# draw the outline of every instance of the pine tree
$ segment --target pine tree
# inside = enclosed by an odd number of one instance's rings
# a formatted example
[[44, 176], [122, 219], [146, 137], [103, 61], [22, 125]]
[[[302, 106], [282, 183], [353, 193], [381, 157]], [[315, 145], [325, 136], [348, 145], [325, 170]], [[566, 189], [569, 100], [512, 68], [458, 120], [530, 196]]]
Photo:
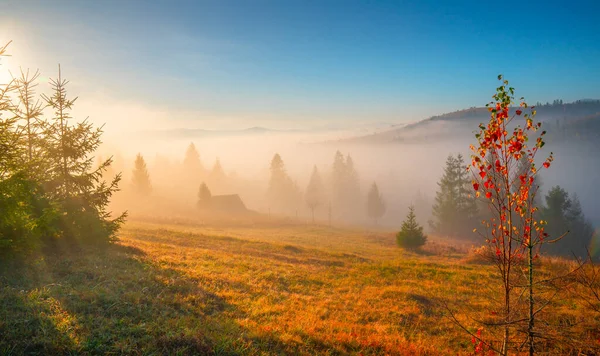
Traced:
[[332, 182], [333, 202], [334, 208], [339, 216], [347, 219], [356, 218], [355, 214], [359, 211], [360, 201], [360, 184], [358, 174], [354, 166], [353, 158], [348, 154], [345, 159], [340, 151], [336, 151], [332, 168]]
[[452, 235], [456, 235], [456, 229], [455, 224], [457, 220], [457, 186], [455, 172], [456, 160], [451, 154], [447, 158], [443, 176], [438, 183], [439, 188], [436, 193], [435, 202], [432, 210], [432, 214], [434, 219], [431, 223], [433, 230], [439, 233], [444, 233]]
[[472, 231], [475, 221], [478, 216], [477, 202], [470, 192], [469, 188], [470, 182], [466, 171], [463, 157], [460, 154], [455, 157], [451, 155], [448, 156], [444, 170], [444, 174], [438, 183], [439, 188], [436, 193], [435, 202], [432, 210], [432, 214], [434, 219], [430, 222], [432, 229], [438, 233], [448, 235], [455, 237], [463, 237]]
[[267, 195], [272, 206], [279, 211], [288, 210], [294, 207], [295, 205], [298, 194], [298, 188], [287, 174], [283, 160], [279, 154], [275, 154], [271, 162], [270, 169], [271, 175]]
[[[22, 164], [28, 161], [28, 143], [23, 134], [23, 130], [18, 128], [19, 115], [15, 115], [15, 108], [8, 95], [18, 88], [12, 82], [0, 87], [0, 239], [0, 256], [11, 253], [17, 253], [31, 249], [39, 240], [46, 229], [47, 223], [53, 220], [45, 200], [39, 183], [31, 179], [30, 164]], [[5, 47], [0, 47], [0, 56], [2, 55]]]
[[340, 151], [336, 151], [332, 168], [332, 180], [333, 204], [337, 211], [338, 206], [341, 210], [344, 204], [346, 189], [345, 179], [346, 175], [346, 166], [345, 162], [344, 157]]
[[551, 254], [569, 257], [574, 254], [579, 257], [586, 257], [587, 253], [586, 249], [590, 244], [594, 231], [592, 224], [588, 221], [583, 213], [578, 197], [574, 194], [573, 198], [569, 197], [569, 193], [559, 186], [554, 186], [545, 197], [546, 205], [542, 210], [542, 219], [548, 222], [545, 230], [549, 235], [548, 239], [551, 241], [556, 239], [560, 239], [553, 243], [547, 244], [546, 251]]
[[202, 182], [199, 189], [197, 207], [202, 208], [207, 207], [210, 202], [212, 195], [208, 187], [205, 182]]
[[418, 224], [414, 210], [414, 206], [411, 205], [405, 221], [402, 223], [401, 230], [396, 234], [396, 239], [398, 246], [406, 248], [417, 248], [424, 245], [427, 240], [427, 236], [423, 232], [423, 227]]
[[316, 166], [315, 165], [308, 185], [306, 189], [305, 195], [305, 199], [307, 206], [311, 209], [312, 217], [312, 221], [314, 225], [315, 219], [315, 209], [322, 205], [325, 199], [325, 190], [320, 175]]
[[186, 151], [183, 163], [185, 174], [189, 179], [194, 180], [199, 180], [204, 173], [204, 168], [201, 163], [200, 156], [194, 144], [195, 143], [190, 143]]
[[38, 84], [36, 82], [39, 77], [39, 70], [30, 75], [29, 69], [24, 73], [21, 69], [20, 76], [13, 81], [18, 95], [18, 104], [13, 106], [13, 111], [16, 117], [23, 123], [25, 144], [27, 149], [26, 160], [29, 164], [34, 164], [34, 159], [39, 160], [38, 154], [40, 149], [40, 134], [43, 129], [44, 122], [41, 118], [43, 107], [41, 100], [35, 98], [35, 90]]
[[67, 99], [66, 88], [68, 81], [62, 79], [59, 65], [58, 80], [51, 79], [52, 96], [41, 95], [48, 107], [52, 108], [54, 112], [54, 118], [45, 125], [43, 150], [45, 154], [43, 158], [48, 165], [47, 175], [48, 181], [44, 182], [44, 189], [48, 197], [57, 203], [65, 213], [61, 230], [68, 236], [85, 238], [91, 241], [100, 242], [110, 240], [124, 220], [126, 213], [115, 218], [111, 218], [111, 213], [106, 210], [112, 194], [118, 190], [118, 184], [121, 179], [120, 173], [109, 183], [102, 181], [102, 175], [111, 164], [112, 160], [108, 159], [97, 168], [93, 169], [94, 162], [92, 154], [101, 144], [102, 128], [95, 128], [86, 120], [72, 124], [70, 112], [77, 98]]
[[134, 168], [132, 172], [132, 184], [134, 192], [139, 196], [147, 196], [152, 192], [152, 188], [149, 175], [144, 158], [140, 153], [138, 153], [135, 160], [134, 164]]
[[[577, 194], [573, 194], [571, 201], [571, 207], [565, 214], [569, 225], [568, 226], [570, 232], [565, 239], [564, 244], [569, 245], [564, 248], [579, 257], [583, 258], [587, 257], [587, 249], [590, 245], [595, 231], [593, 226], [589, 220], [585, 217]], [[560, 240], [557, 245], [560, 246], [561, 242]]]
[[379, 191], [377, 184], [373, 183], [369, 191], [367, 199], [367, 210], [368, 216], [374, 220], [375, 225], [377, 224], [377, 220], [383, 216], [386, 212], [386, 208], [385, 203]]
[[462, 154], [458, 154], [455, 163], [455, 169], [457, 189], [457, 208], [460, 213], [461, 221], [464, 224], [468, 225], [467, 227], [462, 229], [462, 231], [472, 229], [472, 224], [477, 217], [478, 211], [477, 203], [471, 191], [471, 180], [468, 171], [465, 169], [466, 165]]
[[[23, 155], [22, 146], [18, 143], [22, 142], [21, 137], [17, 128], [17, 118], [10, 114], [12, 110], [12, 104], [9, 95], [14, 89], [14, 86], [6, 85], [0, 88], [0, 181], [9, 178], [14, 171], [20, 166], [19, 158]], [[0, 55], [2, 55], [5, 47], [0, 47]]]

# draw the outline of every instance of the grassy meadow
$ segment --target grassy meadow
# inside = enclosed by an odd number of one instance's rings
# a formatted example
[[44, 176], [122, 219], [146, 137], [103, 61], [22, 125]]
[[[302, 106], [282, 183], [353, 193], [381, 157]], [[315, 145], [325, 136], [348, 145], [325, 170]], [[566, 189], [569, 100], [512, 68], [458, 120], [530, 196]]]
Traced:
[[[393, 232], [358, 230], [305, 225], [238, 227], [131, 221], [120, 232], [119, 241], [106, 248], [65, 250], [31, 256], [25, 260], [3, 263], [0, 273], [0, 355], [38, 354], [223, 355], [344, 355], [442, 355], [473, 354], [471, 336], [450, 320], [447, 308], [473, 333], [476, 329], [470, 317], [483, 317], [494, 308], [493, 267], [472, 259], [467, 255], [468, 245], [431, 240], [421, 252], [411, 252], [396, 247]], [[588, 325], [598, 325], [598, 317], [591, 315], [573, 296], [556, 297], [550, 306], [554, 312], [544, 322], [570, 324], [584, 344], [593, 344], [599, 335]], [[546, 348], [556, 354], [577, 354], [578, 350], [550, 342]], [[566, 262], [548, 263], [547, 273], [566, 267]]]

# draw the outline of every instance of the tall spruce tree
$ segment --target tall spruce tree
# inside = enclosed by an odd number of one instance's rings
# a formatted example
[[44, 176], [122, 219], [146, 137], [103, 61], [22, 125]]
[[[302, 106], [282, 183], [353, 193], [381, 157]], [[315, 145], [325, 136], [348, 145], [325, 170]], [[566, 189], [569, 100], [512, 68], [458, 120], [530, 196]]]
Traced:
[[344, 158], [343, 154], [339, 151], [336, 151], [332, 168], [332, 190], [333, 194], [332, 199], [334, 213], [339, 217], [348, 220], [358, 218], [357, 214], [361, 211], [360, 207], [361, 205], [360, 184], [358, 174], [354, 166], [354, 162], [352, 158], [349, 154]]
[[281, 212], [286, 211], [291, 211], [296, 208], [297, 198], [299, 194], [298, 189], [294, 182], [290, 178], [286, 171], [284, 162], [279, 154], [275, 154], [271, 161], [270, 168], [271, 174], [267, 194], [271, 207]]
[[[478, 209], [476, 200], [472, 192], [471, 180], [469, 176], [469, 173], [466, 169], [466, 165], [462, 154], [458, 154], [456, 158], [455, 164], [457, 191], [457, 206], [462, 218], [461, 221], [467, 224], [472, 224], [478, 216]], [[466, 230], [472, 231], [473, 226], [467, 226], [466, 229], [462, 229], [463, 233]]]
[[192, 181], [196, 180], [197, 185], [197, 180], [201, 179], [205, 172], [201, 162], [199, 154], [194, 143], [190, 143], [186, 151], [183, 163], [184, 169], [185, 170], [184, 174]]
[[433, 230], [437, 233], [460, 238], [467, 238], [475, 225], [475, 221], [478, 215], [478, 211], [475, 198], [470, 193], [468, 188], [470, 183], [465, 167], [464, 160], [460, 154], [455, 157], [451, 155], [448, 156], [442, 177], [438, 183], [439, 188], [436, 193], [435, 202], [432, 209], [432, 213], [433, 219], [430, 224]]
[[548, 221], [545, 230], [549, 235], [548, 237], [549, 241], [560, 239], [557, 241], [546, 245], [545, 249], [549, 254], [558, 255], [569, 257], [575, 255], [579, 257], [586, 257], [588, 248], [594, 233], [593, 226], [585, 216], [582, 210], [578, 197], [575, 195], [571, 198], [566, 190], [558, 186], [554, 186], [545, 197], [546, 205], [541, 212], [543, 220]]
[[311, 211], [313, 225], [315, 222], [315, 209], [319, 207], [324, 204], [325, 200], [325, 191], [323, 183], [320, 175], [315, 164], [310, 180], [305, 192], [305, 200], [307, 205]]
[[54, 117], [45, 125], [43, 150], [45, 154], [44, 159], [48, 166], [47, 175], [48, 181], [44, 182], [44, 190], [51, 199], [59, 204], [64, 212], [62, 230], [67, 236], [78, 237], [98, 242], [110, 240], [125, 218], [125, 213], [113, 219], [107, 207], [113, 193], [117, 191], [121, 177], [120, 173], [109, 183], [102, 180], [102, 174], [113, 161], [108, 159], [95, 169], [93, 154], [101, 144], [102, 127], [96, 128], [86, 120], [71, 124], [70, 112], [77, 98], [71, 99], [67, 97], [66, 86], [69, 82], [62, 78], [59, 65], [58, 79], [51, 79], [52, 96], [41, 95], [47, 106], [54, 110]]
[[333, 206], [336, 210], [341, 209], [344, 205], [346, 189], [346, 183], [345, 185], [346, 175], [346, 166], [345, 162], [344, 157], [338, 149], [335, 154], [333, 163], [332, 168], [332, 180], [331, 178], [333, 196], [332, 199]]
[[39, 70], [31, 74], [29, 70], [26, 71], [20, 70], [20, 76], [14, 79], [14, 85], [18, 94], [18, 100], [16, 105], [14, 105], [13, 111], [15, 115], [22, 123], [24, 130], [24, 138], [27, 151], [26, 160], [30, 165], [34, 165], [34, 157], [39, 164], [39, 154], [41, 142], [40, 134], [43, 129], [45, 123], [42, 119], [43, 107], [42, 101], [36, 98], [35, 90], [38, 85], [37, 80], [39, 77]]
[[374, 224], [377, 225], [378, 220], [385, 214], [386, 210], [386, 206], [382, 196], [376, 183], [374, 182], [371, 187], [368, 194], [367, 199], [367, 213], [370, 218], [374, 220]]

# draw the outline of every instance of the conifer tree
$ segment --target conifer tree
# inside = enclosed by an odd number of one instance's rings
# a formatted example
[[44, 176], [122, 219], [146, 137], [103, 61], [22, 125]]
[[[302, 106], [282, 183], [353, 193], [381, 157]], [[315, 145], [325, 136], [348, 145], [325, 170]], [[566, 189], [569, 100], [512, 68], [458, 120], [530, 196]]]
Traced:
[[451, 154], [447, 158], [443, 176], [438, 183], [438, 190], [436, 193], [435, 202], [432, 211], [434, 219], [431, 223], [433, 230], [439, 233], [455, 234], [455, 223], [457, 219], [457, 192], [455, 170], [456, 160]]
[[285, 210], [289, 210], [295, 207], [298, 194], [299, 196], [298, 188], [288, 175], [286, 171], [284, 162], [279, 154], [275, 154], [271, 161], [270, 168], [271, 175], [268, 188], [267, 195], [270, 202], [273, 207], [281, 211]]
[[575, 195], [571, 198], [566, 190], [558, 186], [554, 186], [548, 193], [545, 198], [546, 204], [541, 213], [543, 220], [547, 221], [546, 231], [549, 235], [549, 240], [558, 239], [560, 240], [546, 245], [546, 251], [550, 254], [570, 257], [574, 254], [578, 257], [586, 257], [587, 253], [586, 249], [590, 244], [594, 231], [592, 224], [586, 218], [582, 210], [578, 197]]
[[468, 225], [460, 231], [462, 232], [473, 229], [471, 227], [478, 214], [478, 209], [476, 200], [472, 192], [471, 181], [469, 173], [466, 169], [467, 165], [466, 165], [462, 154], [458, 154], [455, 163], [455, 168], [457, 191], [457, 208], [460, 213], [461, 221], [464, 224]]
[[367, 199], [367, 210], [368, 216], [374, 220], [375, 225], [377, 224], [377, 220], [383, 216], [386, 211], [386, 207], [383, 199], [379, 191], [377, 184], [373, 183], [369, 191]]
[[14, 80], [14, 85], [16, 89], [18, 99], [17, 104], [13, 106], [13, 111], [16, 117], [21, 121], [24, 128], [24, 133], [25, 145], [27, 149], [26, 160], [29, 164], [33, 164], [34, 157], [39, 160], [37, 153], [40, 149], [40, 134], [43, 129], [44, 122], [41, 118], [43, 107], [42, 102], [35, 97], [35, 90], [38, 84], [36, 82], [39, 77], [39, 70], [30, 75], [29, 69], [25, 72], [21, 69], [20, 76]]
[[132, 185], [135, 193], [140, 196], [146, 196], [150, 194], [152, 190], [152, 188], [149, 175], [144, 158], [140, 153], [138, 153], [135, 160], [134, 164], [134, 168], [132, 172]]
[[197, 206], [201, 208], [205, 207], [209, 204], [212, 197], [212, 195], [208, 187], [205, 182], [202, 182], [199, 189], [198, 195], [198, 199]]
[[414, 210], [414, 206], [411, 205], [409, 208], [409, 212], [405, 220], [402, 224], [401, 229], [396, 235], [396, 239], [398, 246], [406, 248], [417, 248], [424, 245], [427, 240], [427, 236], [423, 232], [423, 227], [418, 224]]
[[199, 179], [204, 173], [204, 168], [201, 163], [200, 156], [194, 144], [195, 143], [190, 143], [186, 151], [184, 159], [183, 164], [185, 171], [186, 176], [192, 179]]
[[[48, 226], [44, 220], [51, 220], [50, 209], [45, 210], [41, 203], [47, 203], [43, 198], [39, 183], [31, 179], [30, 164], [22, 164], [29, 161], [27, 157], [28, 150], [27, 137], [23, 135], [24, 130], [18, 128], [19, 115], [15, 115], [16, 109], [10, 99], [9, 95], [19, 88], [13, 81], [0, 86], [0, 256], [9, 253], [16, 253], [27, 250], [34, 246]], [[6, 47], [0, 47], [0, 56], [2, 56]]]
[[345, 158], [340, 151], [336, 151], [332, 168], [332, 180], [333, 204], [338, 216], [348, 219], [356, 218], [356, 213], [360, 211], [359, 207], [361, 198], [360, 193], [360, 184], [358, 174], [354, 166], [354, 162], [349, 153]]
[[322, 180], [318, 171], [316, 164], [313, 169], [309, 183], [306, 189], [305, 195], [305, 199], [307, 206], [311, 209], [312, 217], [312, 221], [314, 225], [315, 219], [315, 209], [319, 207], [324, 203], [325, 199], [325, 191]]
[[345, 162], [344, 157], [338, 149], [335, 154], [332, 169], [332, 180], [333, 204], [336, 209], [341, 208], [344, 204], [346, 190], [345, 189], [346, 166]]
[[476, 219], [478, 215], [478, 211], [475, 199], [468, 189], [470, 182], [466, 171], [463, 157], [460, 154], [455, 157], [450, 154], [447, 158], [443, 176], [438, 183], [439, 188], [436, 193], [435, 202], [432, 211], [433, 219], [430, 223], [433, 230], [439, 233], [456, 237], [464, 237], [472, 230]]
[[120, 173], [109, 183], [102, 181], [102, 174], [113, 161], [109, 158], [97, 168], [93, 169], [94, 161], [92, 154], [101, 144], [102, 128], [95, 128], [86, 120], [72, 124], [70, 112], [77, 98], [68, 99], [66, 89], [67, 81], [62, 79], [59, 65], [58, 79], [51, 79], [52, 96], [41, 95], [43, 99], [54, 112], [54, 117], [45, 125], [43, 150], [45, 154], [44, 159], [48, 165], [47, 175], [49, 180], [44, 183], [44, 190], [51, 199], [60, 205], [65, 214], [62, 220], [63, 224], [62, 229], [63, 233], [71, 237], [82, 237], [96, 242], [107, 241], [112, 238], [127, 214], [122, 214], [116, 218], [111, 218], [111, 213], [107, 210], [107, 206], [113, 193], [117, 191], [121, 177]]

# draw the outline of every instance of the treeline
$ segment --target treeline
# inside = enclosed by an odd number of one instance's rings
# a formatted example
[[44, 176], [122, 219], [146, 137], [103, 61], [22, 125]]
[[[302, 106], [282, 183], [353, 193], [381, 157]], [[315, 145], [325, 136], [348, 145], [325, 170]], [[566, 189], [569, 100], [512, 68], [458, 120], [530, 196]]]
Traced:
[[[486, 204], [472, 194], [472, 178], [465, 169], [466, 165], [461, 154], [454, 156], [450, 155], [447, 159], [443, 175], [439, 181], [430, 223], [431, 230], [439, 235], [460, 239], [470, 239], [477, 238], [474, 229], [481, 229], [481, 220], [488, 220], [493, 215]], [[529, 194], [534, 197], [534, 201], [539, 210], [536, 213], [537, 218], [547, 222], [546, 231], [549, 235], [549, 240], [558, 240], [546, 245], [545, 250], [548, 254], [568, 256], [586, 257], [594, 235], [594, 228], [590, 221], [586, 218], [576, 193], [571, 195], [559, 186], [554, 186], [543, 197], [541, 190], [542, 183], [540, 177], [536, 176], [534, 187]], [[517, 162], [514, 170], [515, 174], [510, 178], [511, 186], [507, 189], [517, 191], [520, 174], [529, 170], [529, 161], [524, 158]], [[503, 187], [501, 191], [506, 192], [507, 188]]]
[[[205, 167], [200, 158], [200, 155], [194, 143], [190, 143], [183, 157], [183, 161], [176, 163], [157, 155], [154, 164], [156, 171], [156, 175], [160, 176], [161, 183], [168, 182], [180, 188], [181, 192], [173, 191], [175, 193], [191, 194], [192, 191], [196, 190], [201, 182], [206, 182], [209, 186], [218, 188], [220, 190], [226, 190], [230, 185], [232, 179], [225, 172], [218, 158], [210, 169]], [[135, 158], [131, 172], [131, 181], [124, 187], [134, 198], [142, 198], [153, 194], [152, 179], [147, 167], [147, 161], [141, 153], [138, 153]]]
[[[88, 120], [76, 121], [70, 114], [76, 100], [67, 94], [67, 81], [62, 78], [59, 66], [57, 79], [50, 79], [50, 95], [37, 94], [39, 72], [21, 71], [20, 75], [7, 84], [0, 85], [0, 253], [13, 254], [24, 252], [42, 244], [53, 244], [62, 240], [72, 243], [105, 243], [111, 240], [124, 219], [126, 214], [114, 216], [106, 209], [112, 195], [118, 188], [121, 177], [118, 173], [107, 182], [101, 177], [111, 164], [112, 159], [108, 159], [95, 166], [93, 154], [101, 143], [102, 128], [94, 127]], [[5, 47], [0, 49], [0, 54], [4, 54]]]
[[271, 161], [270, 168], [270, 178], [267, 193], [267, 199], [271, 210], [284, 214], [296, 211], [304, 205], [310, 211], [312, 220], [314, 223], [316, 212], [320, 212], [322, 217], [325, 212], [330, 223], [332, 219], [347, 222], [355, 222], [360, 221], [366, 217], [372, 219], [374, 223], [385, 214], [386, 210], [384, 199], [376, 183], [372, 183], [366, 197], [361, 192], [360, 180], [352, 158], [350, 154], [344, 156], [340, 151], [336, 151], [331, 168], [327, 173], [328, 179], [324, 179], [316, 164], [313, 168], [308, 184], [303, 191], [287, 173], [284, 162], [279, 154], [275, 154]]

